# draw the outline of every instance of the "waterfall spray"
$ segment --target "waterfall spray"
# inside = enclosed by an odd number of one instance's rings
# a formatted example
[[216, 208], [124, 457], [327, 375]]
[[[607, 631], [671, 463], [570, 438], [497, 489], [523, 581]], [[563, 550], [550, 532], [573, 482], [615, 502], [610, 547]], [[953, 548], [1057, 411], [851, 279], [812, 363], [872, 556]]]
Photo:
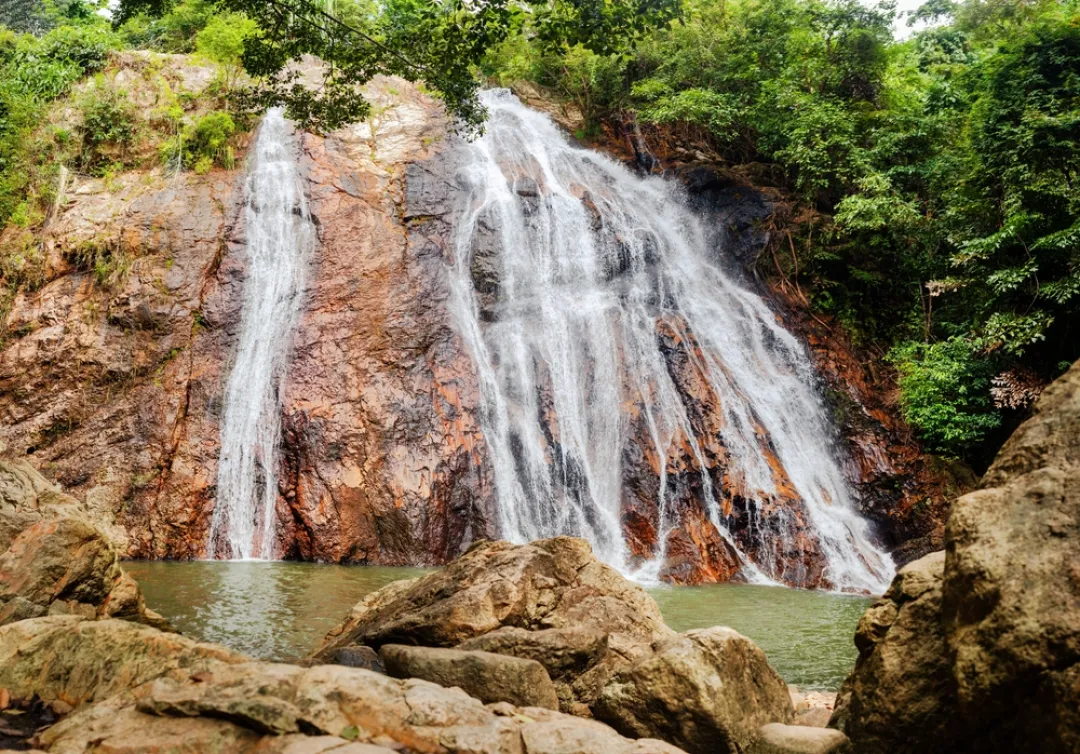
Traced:
[[[710, 255], [704, 229], [669, 181], [640, 177], [601, 155], [574, 147], [546, 116], [528, 109], [505, 90], [483, 94], [490, 115], [484, 137], [460, 147], [466, 163], [458, 177], [468, 195], [456, 222], [451, 288], [455, 324], [472, 354], [480, 379], [483, 426], [493, 466], [501, 536], [520, 542], [563, 533], [586, 537], [605, 561], [629, 571], [622, 521], [624, 452], [627, 441], [628, 405], [641, 405], [648, 438], [661, 460], [681, 437], [700, 472], [700, 498], [715, 529], [738, 550], [726, 527], [722, 493], [713, 483], [685, 401], [658, 344], [658, 323], [674, 321], [698, 344], [690, 356], [721, 404], [723, 443], [729, 454], [728, 472], [747, 493], [750, 516], [762, 539], [773, 542], [753, 558], [741, 552], [743, 575], [751, 580], [782, 579], [781, 565], [764, 553], [799, 549], [793, 525], [761, 515], [763, 502], [775, 496], [780, 472], [802, 502], [826, 565], [825, 578], [835, 588], [881, 592], [892, 575], [892, 560], [872, 542], [832, 446], [833, 431], [815, 387], [815, 373], [803, 346], [782, 327], [761, 297], [732, 279]], [[669, 508], [665, 463], [660, 462], [656, 525], [658, 548], [638, 576], [655, 577], [665, 557], [666, 534], [679, 523]], [[477, 264], [495, 265], [495, 303], [482, 308], [476, 284]], [[477, 259], [477, 245], [495, 246], [495, 259]], [[767, 445], [775, 464], [761, 451]]]
[[247, 270], [237, 350], [225, 391], [216, 497], [207, 552], [213, 557], [236, 559], [271, 559], [274, 554], [276, 518], [278, 448], [281, 434], [280, 395], [293, 334], [301, 308], [306, 270], [316, 238], [297, 166], [293, 140], [281, 108], [273, 108], [264, 116], [254, 147], [246, 189], [247, 201], [245, 211]]

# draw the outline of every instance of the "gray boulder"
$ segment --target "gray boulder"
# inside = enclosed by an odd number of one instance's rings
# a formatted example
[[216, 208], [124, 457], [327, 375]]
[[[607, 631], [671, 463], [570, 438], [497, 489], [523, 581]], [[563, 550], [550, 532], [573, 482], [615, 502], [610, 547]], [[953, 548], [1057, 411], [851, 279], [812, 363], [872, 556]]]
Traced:
[[379, 657], [389, 675], [396, 678], [418, 678], [450, 688], [455, 687], [486, 703], [505, 702], [518, 706], [559, 709], [559, 702], [554, 685], [544, 668], [537, 661], [486, 652], [398, 645], [385, 645], [380, 649]]

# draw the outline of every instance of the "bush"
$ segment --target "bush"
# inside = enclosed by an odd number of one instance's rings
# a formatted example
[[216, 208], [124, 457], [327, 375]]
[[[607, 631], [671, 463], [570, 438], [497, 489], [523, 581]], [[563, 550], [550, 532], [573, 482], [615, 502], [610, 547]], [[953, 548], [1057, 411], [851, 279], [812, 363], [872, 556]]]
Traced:
[[127, 150], [136, 140], [136, 116], [125, 92], [103, 87], [93, 89], [88, 93], [81, 104], [83, 113], [82, 136], [82, 168], [93, 171], [106, 163], [124, 162]]
[[978, 358], [968, 341], [958, 336], [932, 344], [909, 341], [893, 349], [889, 358], [898, 370], [902, 409], [905, 420], [915, 429], [931, 451], [950, 457], [960, 457], [983, 442], [988, 432], [999, 426], [1001, 417], [994, 407], [990, 391], [994, 365], [988, 360]]
[[213, 111], [203, 116], [192, 126], [185, 129], [183, 136], [183, 162], [186, 167], [194, 168], [197, 173], [202, 174], [206, 172], [215, 164], [231, 169], [234, 163], [232, 139], [237, 130], [234, 120], [226, 111]]

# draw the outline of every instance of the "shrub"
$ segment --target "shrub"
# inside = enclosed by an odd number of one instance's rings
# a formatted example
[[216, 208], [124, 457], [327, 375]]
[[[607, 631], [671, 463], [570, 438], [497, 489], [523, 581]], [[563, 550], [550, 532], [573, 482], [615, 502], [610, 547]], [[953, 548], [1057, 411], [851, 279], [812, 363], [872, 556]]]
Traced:
[[106, 162], [118, 161], [123, 163], [127, 150], [136, 139], [136, 115], [125, 93], [106, 87], [96, 87], [87, 94], [82, 103], [83, 121], [81, 128], [82, 144], [82, 164], [84, 169], [95, 170]]
[[232, 169], [234, 160], [233, 155], [232, 139], [237, 130], [234, 120], [226, 111], [213, 111], [203, 116], [193, 125], [185, 129], [183, 137], [183, 159], [185, 166], [194, 168], [197, 173], [205, 173], [215, 164]]
[[898, 370], [902, 409], [905, 419], [917, 432], [931, 451], [950, 457], [958, 457], [979, 445], [988, 432], [1000, 424], [1001, 418], [994, 406], [990, 390], [992, 377], [996, 371], [990, 360], [978, 358], [969, 342], [962, 337], [954, 337], [935, 343], [906, 342], [893, 349], [889, 358]]

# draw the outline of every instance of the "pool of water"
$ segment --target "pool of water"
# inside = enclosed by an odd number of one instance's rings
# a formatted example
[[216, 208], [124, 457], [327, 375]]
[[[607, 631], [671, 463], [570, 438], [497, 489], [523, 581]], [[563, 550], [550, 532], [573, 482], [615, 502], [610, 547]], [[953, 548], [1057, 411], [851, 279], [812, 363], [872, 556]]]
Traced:
[[[201, 640], [219, 643], [255, 657], [271, 660], [292, 660], [309, 653], [364, 595], [393, 581], [424, 574], [426, 569], [322, 565], [286, 562], [130, 562], [125, 565], [142, 587], [148, 606], [165, 616], [183, 633]], [[761, 586], [727, 584], [696, 587], [657, 586], [646, 589], [657, 601], [669, 626], [679, 631], [725, 624], [748, 636], [764, 649], [771, 663], [789, 683], [808, 688], [836, 690], [853, 665], [856, 654], [853, 638], [856, 623], [870, 601], [866, 598]]]

